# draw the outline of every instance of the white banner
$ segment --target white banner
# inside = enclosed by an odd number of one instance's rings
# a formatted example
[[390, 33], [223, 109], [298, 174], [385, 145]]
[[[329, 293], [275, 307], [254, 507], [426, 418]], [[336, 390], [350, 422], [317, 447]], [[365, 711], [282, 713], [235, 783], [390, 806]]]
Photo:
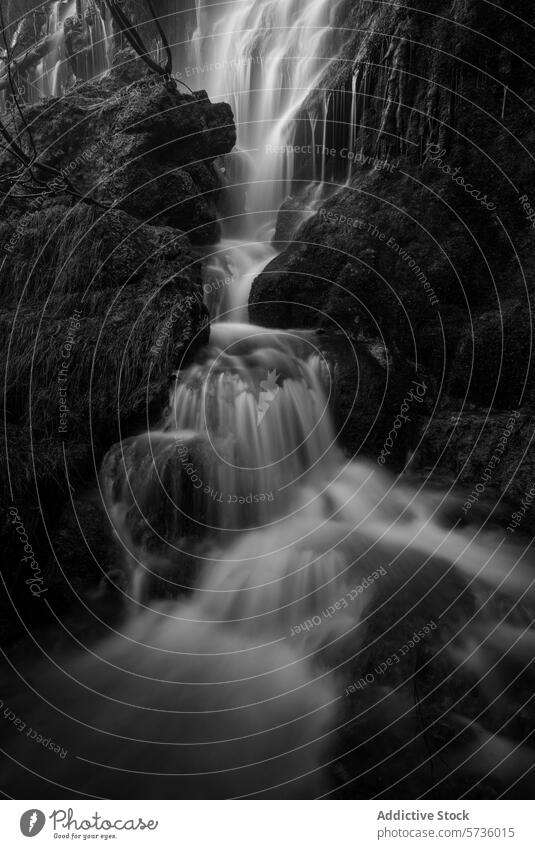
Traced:
[[28, 840], [35, 837], [35, 847], [58, 846], [67, 842], [96, 845], [173, 847], [232, 849], [239, 847], [261, 849], [331, 846], [335, 843], [361, 849], [368, 849], [373, 845], [414, 849], [501, 846], [511, 849], [533, 849], [535, 842], [528, 801], [448, 801], [426, 802], [389, 801], [336, 801], [332, 802], [286, 801], [34, 801], [4, 801], [0, 809], [2, 845], [6, 847], [28, 846]]

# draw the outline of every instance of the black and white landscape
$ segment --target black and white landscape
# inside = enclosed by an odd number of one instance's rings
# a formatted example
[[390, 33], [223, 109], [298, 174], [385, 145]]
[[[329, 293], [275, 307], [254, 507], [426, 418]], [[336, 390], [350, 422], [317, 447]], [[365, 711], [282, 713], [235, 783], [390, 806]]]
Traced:
[[2, 356], [0, 748], [3, 797], [18, 799], [526, 799], [534, 790], [535, 500], [533, 317], [535, 306], [535, 10], [531, 0], [108, 0], [0, 0], [0, 252]]

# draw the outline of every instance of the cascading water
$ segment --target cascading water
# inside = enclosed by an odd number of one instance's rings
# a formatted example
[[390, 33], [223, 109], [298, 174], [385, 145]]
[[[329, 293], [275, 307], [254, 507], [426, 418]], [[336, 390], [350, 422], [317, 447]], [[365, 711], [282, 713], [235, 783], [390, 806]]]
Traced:
[[248, 220], [257, 226], [263, 220], [272, 223], [280, 205], [291, 189], [294, 167], [294, 155], [286, 149], [294, 143], [296, 131], [296, 117], [310, 94], [318, 85], [332, 54], [332, 32], [329, 26], [335, 15], [338, 3], [327, 0], [287, 0], [251, 0], [238, 4], [207, 4], [195, 37], [197, 62], [195, 67], [200, 69], [212, 97], [229, 100], [236, 117], [239, 145], [251, 155], [253, 170], [248, 195]]
[[104, 16], [98, 6], [94, 4], [89, 7], [85, 17], [87, 48], [84, 52], [84, 79], [91, 80], [96, 80], [109, 70], [112, 64], [113, 56], [113, 31], [112, 24], [109, 14]]
[[[223, 238], [212, 258], [212, 264], [220, 276], [225, 276], [229, 265], [234, 268], [235, 285], [226, 290], [219, 314], [232, 321], [246, 319], [247, 297], [252, 280], [276, 254], [271, 242], [279, 206], [291, 192], [299, 154], [293, 152], [300, 113], [332, 58], [332, 32], [330, 25], [342, 0], [248, 0], [238, 3], [197, 0], [195, 22], [181, 24], [182, 40], [171, 24], [172, 4], [168, 3], [167, 30], [175, 35], [174, 64], [188, 84], [207, 89], [211, 99], [229, 101], [234, 113], [238, 135], [237, 151], [225, 158], [225, 170], [232, 184], [243, 184], [246, 188], [245, 212], [235, 209], [222, 222]], [[183, 40], [184, 30], [191, 32], [190, 39]]]
[[[40, 98], [53, 96], [59, 89], [58, 75], [61, 64], [62, 24], [60, 21], [60, 0], [56, 1], [51, 6], [47, 24], [47, 35], [52, 37], [54, 45], [49, 53], [43, 57], [36, 67], [35, 84], [37, 87]], [[72, 6], [75, 11], [75, 3]]]
[[22, 85], [23, 97], [29, 104], [50, 97], [60, 97], [79, 78], [87, 80], [96, 80], [111, 68], [113, 34], [109, 16], [104, 17], [98, 4], [91, 0], [83, 4], [84, 14], [79, 14], [80, 5], [74, 0], [54, 0], [49, 6], [46, 22], [39, 37], [47, 40], [48, 50], [38, 63], [26, 73], [27, 84]]
[[[237, 151], [226, 158], [225, 168], [233, 179], [247, 187], [245, 209], [222, 220], [223, 238], [205, 262], [205, 282], [225, 280], [223, 290], [210, 304], [212, 314], [226, 323], [212, 326], [210, 346], [199, 363], [180, 375], [171, 396], [170, 409], [160, 430], [134, 440], [126, 447], [124, 474], [113, 472], [108, 497], [122, 516], [127, 514], [136, 530], [136, 543], [147, 536], [144, 512], [160, 502], [157, 490], [163, 480], [173, 480], [172, 537], [175, 542], [197, 523], [213, 529], [238, 532], [282, 516], [291, 504], [294, 490], [314, 474], [320, 479], [326, 468], [336, 468], [339, 456], [322, 387], [329, 380], [328, 369], [313, 338], [300, 334], [274, 334], [234, 322], [246, 318], [248, 294], [253, 279], [276, 253], [271, 243], [278, 207], [291, 190], [296, 158], [291, 151], [299, 115], [332, 58], [331, 23], [340, 4], [322, 0], [250, 0], [238, 3], [196, 1], [194, 19], [190, 10], [181, 14], [182, 27], [173, 29], [173, 3], [162, 20], [169, 33], [175, 65], [186, 70], [184, 76], [209, 90], [211, 99], [231, 102], [238, 131]], [[323, 94], [322, 136], [325, 142], [330, 93]], [[264, 397], [273, 402], [256, 421]], [[233, 517], [228, 505], [242, 507]], [[171, 519], [160, 515], [167, 530]], [[188, 503], [194, 508], [187, 515], [183, 509]], [[140, 465], [140, 454], [150, 458]]]
[[[519, 664], [532, 644], [511, 613], [506, 623], [492, 615], [506, 597], [510, 610], [533, 592], [527, 554], [480, 532], [448, 528], [442, 517], [442, 496], [417, 493], [368, 462], [348, 460], [338, 446], [329, 411], [331, 372], [314, 333], [274, 331], [235, 322], [245, 315], [250, 280], [275, 253], [269, 241], [278, 207], [291, 188], [294, 163], [281, 149], [295, 138], [295, 120], [329, 60], [329, 22], [336, 6], [329, 0], [255, 0], [215, 3], [198, 1], [185, 45], [174, 50], [189, 67], [198, 66], [198, 85], [233, 104], [239, 133], [238, 162], [247, 184], [247, 212], [223, 223], [225, 236], [205, 263], [208, 282], [220, 276], [231, 283], [215, 307], [221, 320], [211, 328], [210, 343], [177, 378], [159, 428], [122, 442], [109, 453], [102, 468], [103, 493], [130, 578], [126, 592], [132, 612], [123, 633], [110, 637], [74, 671], [84, 690], [64, 706], [91, 726], [128, 737], [127, 751], [116, 750], [111, 770], [119, 770], [125, 794], [160, 797], [263, 794], [316, 795], [327, 789], [325, 769], [347, 706], [343, 689], [352, 679], [361, 681], [356, 697], [367, 700], [365, 672], [406, 641], [414, 626], [432, 618], [435, 636], [429, 663], [450, 663], [455, 672], [483, 680], [490, 692], [503, 691], [503, 671], [494, 665], [505, 643]], [[504, 735], [489, 736], [482, 727], [476, 740], [448, 741], [448, 755], [471, 765], [474, 752], [485, 770], [499, 772], [517, 761], [502, 763], [503, 751], [515, 751]], [[82, 739], [85, 793], [114, 793], [106, 741]], [[396, 685], [383, 687], [373, 707], [382, 715], [399, 707]], [[445, 613], [463, 620], [453, 641], [441, 621]], [[331, 97], [321, 94], [323, 140]], [[473, 652], [472, 640], [484, 632], [485, 651]], [[161, 594], [175, 600], [156, 602], [151, 595], [156, 580]], [[352, 132], [359, 118], [353, 86]], [[62, 723], [62, 740], [78, 733]], [[52, 764], [53, 780], [61, 780], [61, 765]], [[309, 114], [311, 129], [316, 134], [317, 113]], [[238, 168], [230, 161], [230, 184]]]
[[[444, 528], [436, 518], [436, 504], [363, 462], [347, 462], [338, 447], [329, 414], [330, 372], [314, 334], [269, 331], [236, 322], [245, 315], [250, 281], [275, 253], [269, 242], [278, 206], [291, 189], [294, 161], [282, 149], [295, 138], [295, 120], [328, 63], [329, 22], [334, 6], [322, 0], [251, 0], [237, 4], [197, 2], [196, 23], [184, 55], [212, 96], [231, 101], [235, 112], [239, 142], [238, 162], [247, 182], [246, 214], [223, 224], [224, 237], [206, 263], [207, 281], [221, 275], [232, 282], [216, 308], [222, 322], [212, 325], [210, 344], [193, 365], [178, 375], [161, 428], [123, 443], [108, 456], [103, 473], [107, 502], [131, 572], [130, 593], [135, 605], [149, 605], [151, 580], [158, 577], [171, 595], [194, 589], [190, 599], [171, 608], [178, 632], [199, 645], [206, 645], [207, 628], [237, 637], [242, 650], [259, 650], [261, 646], [290, 645], [292, 664], [315, 661], [306, 674], [329, 683], [319, 702], [332, 718], [333, 680], [325, 678], [327, 668], [349, 654], [352, 673], [365, 667], [365, 637], [407, 585], [414, 596], [411, 612], [425, 599], [438, 624], [442, 611], [455, 607], [458, 594], [483, 587], [515, 596], [531, 592], [528, 562], [509, 548], [498, 550], [492, 538]], [[465, 664], [468, 672], [493, 679], [492, 664], [503, 632], [499, 625], [488, 638], [486, 658]], [[487, 763], [496, 763], [505, 739], [486, 739], [482, 743]], [[359, 119], [356, 74], [353, 80], [350, 135], [353, 140]], [[320, 96], [324, 144], [331, 95]], [[463, 630], [449, 656], [467, 650], [471, 637]], [[383, 576], [361, 596], [350, 588], [365, 585], [371, 573]], [[404, 630], [395, 613], [385, 632]], [[487, 609], [476, 615], [475, 623], [489, 622]], [[310, 710], [318, 710], [317, 695], [310, 694]], [[318, 116], [309, 114], [314, 135]]]

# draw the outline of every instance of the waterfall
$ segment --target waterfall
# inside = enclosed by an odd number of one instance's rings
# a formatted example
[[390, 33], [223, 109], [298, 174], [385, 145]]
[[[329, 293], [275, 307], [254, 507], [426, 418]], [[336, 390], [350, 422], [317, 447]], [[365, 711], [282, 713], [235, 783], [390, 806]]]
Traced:
[[90, 2], [84, 7], [86, 11], [84, 15], [79, 15], [76, 0], [55, 0], [50, 4], [45, 35], [51, 36], [51, 48], [48, 52], [27, 75], [28, 87], [25, 98], [29, 102], [36, 102], [40, 99], [61, 96], [73, 83], [77, 77], [87, 80], [95, 80], [108, 71], [112, 63], [112, 48], [113, 38], [111, 22], [108, 18], [104, 19], [97, 3]]
[[357, 95], [358, 72], [354, 70], [351, 77], [351, 107], [349, 125], [349, 137], [347, 146], [349, 151], [348, 158], [348, 166], [347, 181], [350, 182], [351, 178], [358, 124], [357, 123], [358, 116], [357, 111], [358, 106]]
[[[238, 149], [221, 167], [228, 184], [247, 182], [246, 212], [223, 220], [223, 237], [205, 261], [205, 282], [226, 282], [208, 302], [213, 310], [210, 342], [192, 364], [177, 374], [158, 428], [125, 441], [109, 453], [102, 468], [103, 495], [123, 553], [134, 623], [152, 616], [167, 618], [168, 646], [175, 638], [209, 652], [232, 636], [242, 652], [273, 650], [272, 669], [278, 668], [275, 647], [288, 646], [290, 666], [308, 663], [306, 674], [316, 684], [341, 657], [351, 659], [349, 676], [360, 676], [375, 610], [385, 631], [403, 627], [386, 611], [407, 584], [414, 596], [414, 608], [427, 598], [438, 630], [443, 610], [454, 604], [458, 585], [495, 593], [507, 587], [515, 595], [531, 592], [528, 558], [488, 536], [442, 526], [436, 499], [415, 491], [364, 460], [347, 460], [338, 445], [328, 403], [333, 391], [333, 370], [314, 332], [269, 330], [245, 324], [249, 284], [276, 253], [270, 242], [278, 207], [291, 190], [296, 158], [286, 150], [296, 137], [296, 122], [303, 119], [314, 140], [319, 117], [323, 146], [328, 144], [328, 122], [349, 113], [349, 149], [354, 152], [362, 101], [357, 79], [366, 93], [368, 70], [354, 72], [348, 101], [322, 91], [316, 99], [321, 113], [304, 107], [329, 60], [329, 22], [334, 6], [324, 0], [248, 0], [238, 3], [197, 2], [189, 39], [173, 47], [198, 87], [207, 87], [211, 97], [231, 101], [238, 126]], [[314, 689], [305, 699], [307, 716], [315, 710], [332, 729], [338, 682], [328, 674], [320, 697]], [[490, 674], [502, 631], [498, 627], [485, 657], [467, 669]], [[176, 600], [164, 609], [150, 600], [153, 586]], [[204, 682], [210, 682], [210, 664], [200, 656], [194, 666]], [[250, 683], [250, 700], [265, 698], [264, 683]], [[450, 657], [467, 649], [471, 635], [462, 633]], [[313, 164], [326, 179], [326, 156]], [[151, 645], [162, 626], [148, 624]], [[304, 719], [301, 731], [309, 741], [311, 730]], [[177, 674], [184, 675], [184, 660], [177, 658]], [[272, 681], [272, 694], [276, 699], [280, 682]]]
[[[276, 254], [271, 242], [280, 205], [293, 190], [294, 176], [305, 155], [294, 151], [304, 118], [301, 114], [308, 98], [318, 85], [329, 63], [335, 60], [340, 44], [333, 53], [333, 39], [329, 25], [342, 1], [322, 0], [246, 0], [240, 2], [196, 0], [193, 21], [191, 9], [180, 11], [168, 0], [162, 22], [172, 46], [175, 72], [191, 87], [208, 90], [211, 100], [229, 102], [234, 112], [238, 138], [236, 151], [225, 158], [224, 167], [233, 184], [244, 188], [244, 214], [235, 209], [222, 219], [223, 239], [211, 258], [212, 271], [223, 278], [230, 264], [234, 269], [236, 284], [225, 291], [216, 315], [230, 321], [247, 319], [247, 300], [251, 282]], [[312, 177], [314, 151], [309, 157], [309, 170]]]
[[43, 98], [53, 96], [58, 88], [58, 75], [61, 62], [60, 56], [62, 36], [59, 18], [60, 0], [56, 0], [51, 6], [47, 24], [47, 34], [53, 36], [53, 47], [51, 51], [41, 59], [36, 68], [36, 84], [38, 88], [39, 98]]
[[295, 155], [285, 149], [295, 142], [296, 119], [311, 92], [317, 87], [328, 64], [332, 61], [332, 34], [329, 24], [341, 2], [327, 0], [252, 0], [236, 3], [210, 3], [206, 0], [197, 0], [197, 28], [193, 37], [193, 55], [177, 51], [181, 59], [187, 62], [188, 74], [210, 93], [211, 99], [227, 100], [233, 108], [237, 126], [239, 147], [249, 153], [252, 159], [254, 177], [248, 189], [248, 203], [249, 223], [258, 228], [262, 222], [272, 222], [282, 201], [291, 191], [295, 165]]
[[[490, 627], [492, 615], [482, 602], [470, 622], [458, 599], [507, 595], [534, 599], [528, 555], [484, 532], [447, 527], [443, 495], [415, 490], [371, 462], [347, 457], [339, 445], [330, 410], [335, 371], [315, 332], [270, 330], [245, 323], [250, 282], [276, 253], [271, 241], [278, 207], [291, 191], [297, 161], [288, 148], [297, 137], [297, 121], [327, 145], [329, 113], [341, 115], [341, 100], [321, 91], [316, 112], [306, 106], [331, 58], [331, 20], [339, 4], [330, 0], [195, 0], [172, 47], [187, 83], [232, 104], [238, 129], [238, 150], [220, 165], [227, 184], [246, 183], [246, 214], [235, 213], [222, 221], [223, 237], [204, 260], [213, 321], [208, 344], [175, 376], [167, 404], [155, 429], [126, 438], [110, 450], [101, 468], [101, 490], [126, 576], [127, 622], [73, 667], [81, 692], [64, 695], [55, 677], [39, 683], [64, 705], [60, 734], [78, 754], [70, 777], [83, 783], [83, 793], [113, 795], [119, 775], [122, 793], [133, 798], [201, 798], [256, 795], [315, 796], [330, 789], [328, 767], [347, 705], [343, 690], [405, 641], [413, 617], [431, 617], [437, 637], [429, 650], [439, 661], [467, 662], [463, 673], [501, 686], [494, 660], [504, 644], [513, 646], [521, 631], [514, 625]], [[361, 107], [355, 73], [351, 93], [351, 151]], [[488, 633], [487, 652], [474, 658], [470, 643], [479, 628]], [[454, 641], [442, 624], [451, 608], [463, 622]], [[57, 715], [40, 715], [39, 730], [59, 738]], [[384, 679], [373, 707], [378, 712], [387, 693], [398, 699], [396, 687]], [[106, 734], [124, 735], [128, 744], [107, 752]], [[47, 767], [52, 781], [66, 782], [57, 758]], [[313, 167], [326, 179], [325, 155]], [[168, 31], [179, 32], [169, 14], [163, 19]], [[530, 640], [519, 643], [517, 657], [530, 650]], [[371, 701], [360, 684], [356, 699]], [[365, 67], [361, 84], [366, 92], [368, 71]], [[95, 743], [87, 729], [100, 729]], [[492, 738], [485, 751], [492, 762]], [[81, 731], [71, 715], [85, 723]]]
[[316, 129], [318, 117], [315, 111], [308, 109], [307, 112], [310, 124], [310, 134], [312, 151], [312, 179], [315, 183], [317, 179], [316, 148]]
[[[105, 466], [108, 502], [125, 517], [135, 544], [172, 555], [173, 542], [188, 547], [188, 537], [225, 537], [229, 542], [246, 528], [260, 527], [276, 521], [291, 509], [293, 492], [311, 478], [321, 480], [333, 462], [331, 454], [338, 454], [323, 385], [326, 367], [312, 337], [303, 333], [283, 334], [248, 325], [225, 323], [212, 325], [210, 345], [196, 363], [178, 375], [161, 428], [122, 444], [120, 457], [114, 450]], [[161, 511], [161, 505], [169, 498], [168, 509]]]
[[91, 80], [95, 80], [108, 71], [112, 64], [112, 44], [113, 40], [111, 20], [108, 15], [104, 20], [98, 6], [96, 4], [91, 9], [88, 26], [87, 25], [89, 43], [87, 55], [87, 64], [86, 79]]

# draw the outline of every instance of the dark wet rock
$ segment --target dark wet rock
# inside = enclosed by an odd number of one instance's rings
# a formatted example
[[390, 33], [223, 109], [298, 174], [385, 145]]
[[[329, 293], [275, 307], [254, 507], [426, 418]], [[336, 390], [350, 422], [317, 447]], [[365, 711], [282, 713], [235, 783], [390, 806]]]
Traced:
[[184, 230], [192, 241], [212, 242], [217, 240], [219, 233], [215, 200], [213, 196], [214, 182], [206, 197], [186, 170], [174, 170], [167, 172], [159, 168], [157, 172], [142, 159], [121, 172], [120, 176], [114, 175], [109, 181], [122, 199], [119, 206], [144, 221], [175, 227]]
[[[440, 484], [452, 489], [456, 496], [452, 517], [464, 524], [481, 523], [500, 524], [503, 529], [510, 523], [514, 514], [522, 507], [521, 501], [535, 484], [535, 456], [531, 448], [535, 421], [533, 413], [520, 411], [494, 412], [469, 405], [463, 409], [454, 407], [437, 413], [429, 420], [422, 422], [411, 471], [417, 477], [430, 476]], [[521, 523], [514, 531], [515, 535], [532, 534], [535, 517], [535, 499], [530, 500]]]
[[111, 523], [97, 491], [88, 492], [73, 486], [72, 497], [61, 512], [56, 531], [51, 541], [55, 556], [49, 564], [46, 578], [51, 600], [55, 610], [67, 609], [75, 601], [90, 608], [97, 608], [100, 614], [105, 612], [106, 604], [115, 596], [113, 605], [118, 613], [121, 607], [121, 593], [126, 587], [117, 568], [118, 558], [113, 536]]
[[290, 242], [305, 219], [310, 215], [312, 210], [309, 205], [309, 202], [306, 196], [289, 196], [283, 203], [279, 209], [273, 241], [277, 245], [282, 249], [286, 248], [286, 243]]
[[[193, 93], [181, 91], [173, 80], [165, 83], [153, 74], [149, 74], [145, 65], [127, 50], [116, 54], [114, 69], [100, 81], [78, 84], [65, 97], [49, 99], [46, 103], [27, 107], [24, 114], [30, 124], [41, 162], [58, 169], [65, 169], [72, 184], [77, 190], [107, 204], [114, 202], [131, 214], [149, 223], [177, 226], [190, 232], [193, 242], [209, 242], [217, 238], [218, 231], [215, 206], [222, 185], [213, 163], [216, 158], [231, 151], [235, 143], [236, 135], [232, 112], [227, 103], [212, 104], [204, 91]], [[203, 170], [184, 169], [199, 164]], [[201, 185], [196, 182], [197, 174], [202, 174]]]
[[[191, 348], [207, 339], [207, 315], [203, 305], [199, 269], [193, 258], [189, 243], [180, 231], [143, 225], [118, 209], [104, 212], [94, 207], [81, 205], [74, 208], [53, 206], [29, 220], [16, 251], [5, 264], [7, 305], [0, 318], [4, 328], [4, 346], [10, 348], [9, 361], [4, 351], [8, 421], [33, 435], [32, 439], [79, 445], [98, 453], [121, 433], [120, 428], [139, 417], [148, 415], [165, 400], [169, 375]], [[60, 388], [68, 410], [61, 416]]]
[[354, 333], [343, 333], [331, 328], [319, 333], [315, 341], [329, 364], [331, 383], [329, 394], [337, 435], [349, 456], [367, 456], [377, 463], [388, 438], [392, 433], [392, 443], [384, 464], [393, 469], [401, 469], [415, 441], [420, 419], [426, 415], [428, 405], [425, 401], [410, 403], [411, 409], [400, 427], [393, 428], [396, 418], [400, 412], [404, 398], [410, 391], [416, 376], [409, 366], [394, 364], [385, 347], [373, 339], [367, 339]]
[[[207, 536], [207, 529], [214, 517], [209, 513], [213, 502], [207, 494], [207, 483], [214, 477], [214, 459], [212, 446], [201, 437], [185, 443], [171, 436], [163, 438], [161, 434], [150, 435], [145, 433], [112, 446], [103, 459], [100, 475], [100, 492], [108, 517], [112, 517], [116, 528], [114, 561], [129, 586], [133, 584], [132, 570], [136, 568], [140, 579], [135, 582], [143, 598], [173, 598], [188, 592], [198, 583], [199, 561], [191, 552], [193, 543], [199, 553], [199, 545]], [[136, 561], [136, 552], [143, 552], [143, 565]], [[192, 477], [203, 480], [201, 489], [192, 482]]]
[[508, 410], [535, 403], [535, 377], [533, 367], [533, 358], [530, 354], [532, 346], [534, 298], [531, 294], [526, 303], [510, 300], [502, 302], [500, 309], [486, 312], [477, 317], [471, 330], [464, 333], [458, 346], [450, 391], [454, 397], [465, 397], [469, 403], [491, 407], [497, 410]]

